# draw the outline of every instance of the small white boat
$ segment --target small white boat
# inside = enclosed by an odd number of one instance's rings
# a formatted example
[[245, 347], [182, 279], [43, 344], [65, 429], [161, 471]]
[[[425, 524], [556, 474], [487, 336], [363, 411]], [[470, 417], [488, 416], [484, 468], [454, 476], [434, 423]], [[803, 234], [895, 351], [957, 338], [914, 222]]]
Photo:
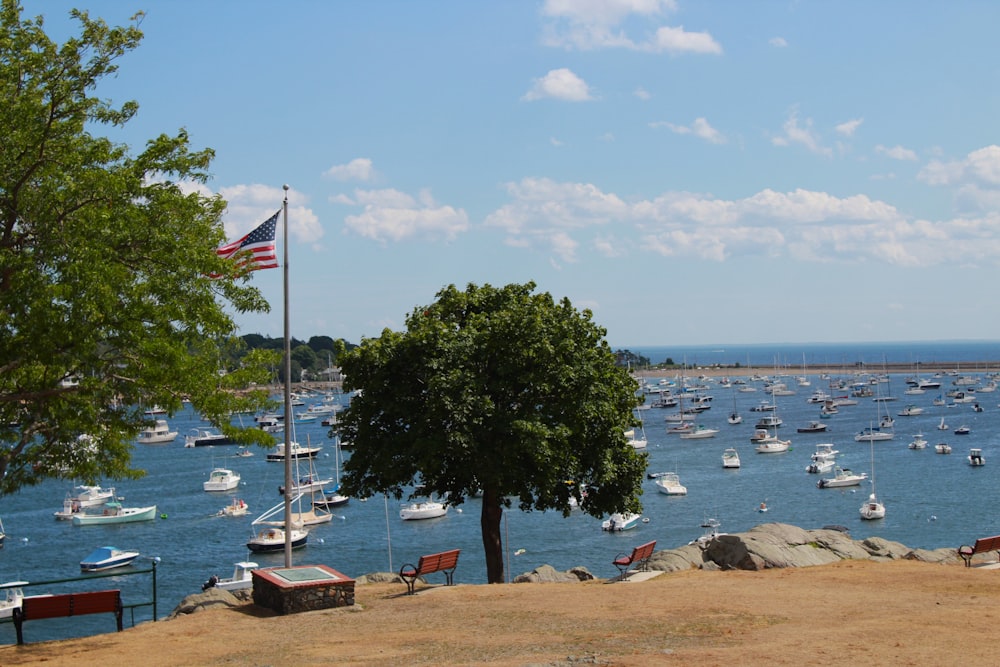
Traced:
[[659, 492], [668, 495], [687, 495], [687, 488], [681, 484], [677, 473], [671, 472], [666, 472], [661, 474], [656, 478], [655, 483]]
[[157, 419], [154, 424], [141, 431], [137, 437], [138, 444], [157, 444], [173, 442], [178, 435], [178, 431], [172, 431], [167, 421], [162, 419]]
[[72, 521], [74, 526], [126, 523], [155, 520], [156, 506], [124, 508], [118, 501], [106, 503], [103, 509], [77, 513], [73, 516]]
[[880, 427], [868, 426], [870, 427], [864, 427], [860, 432], [856, 434], [854, 438], [856, 442], [862, 442], [866, 441], [870, 442], [879, 441], [886, 441], [894, 438], [894, 432], [884, 430]]
[[237, 517], [247, 515], [249, 508], [243, 499], [233, 498], [230, 504], [219, 510], [216, 514], [216, 516]]
[[226, 468], [216, 468], [211, 471], [209, 479], [203, 482], [203, 489], [207, 492], [222, 492], [229, 491], [238, 487], [242, 478], [239, 473]]
[[[320, 447], [303, 446], [296, 442], [292, 442], [290, 450], [292, 459], [315, 457], [322, 448]], [[278, 443], [266, 456], [266, 461], [271, 462], [281, 462], [285, 460], [285, 443]]]
[[916, 416], [920, 415], [924, 413], [924, 408], [913, 405], [907, 405], [897, 414], [900, 416]]
[[255, 562], [247, 561], [235, 562], [233, 574], [230, 578], [219, 578], [214, 575], [201, 587], [203, 591], [213, 588], [217, 588], [228, 591], [240, 590], [252, 588], [252, 571], [260, 566]]
[[948, 430], [948, 427], [949, 428], [945, 422], [945, 421], [944, 417], [942, 417], [938, 426], [938, 430]]
[[695, 427], [694, 422], [683, 421], [685, 422], [680, 422], [666, 428], [666, 433], [684, 433], [689, 431]]
[[245, 458], [254, 456], [253, 451], [247, 447], [240, 447], [236, 452], [235, 456], [241, 458]]
[[722, 458], [723, 468], [731, 469], [740, 468], [741, 464], [740, 458], [738, 452], [735, 448], [727, 448], [723, 453]]
[[4, 588], [2, 589], [3, 597], [0, 601], [0, 619], [8, 619], [12, 617], [14, 609], [20, 609], [24, 597], [22, 587], [30, 583], [26, 581], [12, 581], [3, 583]]
[[884, 505], [878, 501], [875, 493], [873, 492], [859, 510], [861, 518], [867, 520], [874, 520], [884, 518], [886, 513]]
[[772, 437], [769, 431], [765, 429], [755, 429], [752, 434], [750, 438], [750, 442], [754, 443], [766, 440]]
[[721, 524], [717, 519], [711, 518], [706, 520], [701, 524], [704, 531], [702, 535], [688, 544], [690, 545], [707, 546], [713, 540], [721, 535], [726, 534], [719, 531]]
[[968, 435], [971, 431], [970, 427], [966, 426], [967, 425], [962, 425], [954, 430], [954, 435]]
[[982, 454], [982, 450], [978, 448], [974, 448], [970, 450], [970, 453], [967, 458], [970, 466], [976, 466], [976, 467], [985, 465], [985, 460]]
[[641, 514], [631, 513], [613, 513], [609, 518], [602, 523], [602, 530], [608, 532], [620, 532], [633, 529], [641, 522]]
[[189, 435], [185, 436], [185, 448], [191, 448], [205, 446], [209, 446], [233, 444], [231, 439], [216, 429], [210, 428], [194, 428]]
[[935, 445], [935, 452], [939, 454], [951, 454], [953, 448], [949, 444], [945, 443], [939, 443]]
[[[333, 478], [320, 478], [316, 475], [312, 474], [308, 474], [298, 479], [292, 486], [290, 490], [290, 495], [305, 494], [310, 494], [315, 491], [321, 491], [326, 487], [333, 483]], [[284, 485], [279, 485], [278, 490], [280, 496], [285, 493]]]
[[714, 437], [719, 431], [719, 429], [715, 429], [709, 428], [700, 424], [698, 426], [688, 431], [680, 433], [679, 437], [682, 439], [705, 439]]
[[909, 449], [917, 450], [927, 448], [928, 442], [924, 437], [922, 433], [915, 434], [913, 439], [908, 445]]
[[641, 425], [638, 433], [634, 428], [624, 432], [627, 440], [628, 440], [629, 445], [638, 450], [647, 449], [648, 441]]
[[76, 501], [80, 508], [86, 508], [100, 506], [114, 499], [115, 488], [111, 487], [103, 487], [92, 485], [79, 485], [74, 487], [73, 491], [68, 495], [68, 499]]
[[821, 474], [829, 472], [835, 467], [835, 460], [831, 459], [829, 460], [813, 460], [806, 468], [806, 472], [814, 474]]
[[428, 499], [429, 500], [417, 501], [404, 505], [400, 510], [400, 518], [403, 520], [420, 520], [437, 518], [445, 516], [448, 511], [448, 506], [445, 504], [436, 500]]
[[789, 448], [791, 444], [791, 440], [780, 440], [775, 435], [766, 439], [757, 441], [755, 448], [756, 453], [777, 453], [786, 452]]
[[834, 477], [821, 479], [817, 483], [818, 488], [835, 488], [861, 485], [859, 484], [868, 478], [867, 473], [855, 473], [850, 470], [851, 469], [836, 467]]
[[113, 546], [103, 546], [94, 550], [80, 562], [80, 566], [81, 572], [94, 572], [103, 571], [126, 566], [132, 563], [140, 554], [138, 551], [123, 550]]
[[812, 420], [806, 426], [797, 428], [797, 433], [808, 433], [823, 432], [827, 430], [827, 425], [823, 422]]

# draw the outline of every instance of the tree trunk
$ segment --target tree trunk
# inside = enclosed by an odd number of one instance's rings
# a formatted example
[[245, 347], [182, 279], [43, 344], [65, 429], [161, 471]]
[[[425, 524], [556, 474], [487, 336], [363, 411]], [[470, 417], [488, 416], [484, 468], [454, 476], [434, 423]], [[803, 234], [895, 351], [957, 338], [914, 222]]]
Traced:
[[481, 532], [485, 555], [488, 583], [504, 583], [504, 574], [503, 545], [501, 535], [501, 519], [503, 515], [503, 509], [499, 502], [497, 492], [493, 490], [484, 490], [481, 515]]

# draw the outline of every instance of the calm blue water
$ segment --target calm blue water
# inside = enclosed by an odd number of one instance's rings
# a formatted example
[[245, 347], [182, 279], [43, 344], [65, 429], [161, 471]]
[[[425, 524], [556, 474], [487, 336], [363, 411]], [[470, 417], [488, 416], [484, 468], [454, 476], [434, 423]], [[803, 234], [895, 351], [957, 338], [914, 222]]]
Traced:
[[[797, 395], [777, 398], [780, 416], [786, 422], [779, 435], [793, 439], [792, 450], [784, 454], [756, 455], [749, 440], [757, 414], [748, 410], [767, 396], [711, 386], [714, 404], [698, 421], [722, 431], [712, 440], [682, 440], [665, 432], [664, 410], [643, 410], [651, 472], [676, 470], [689, 495], [674, 498], [658, 493], [652, 480], [644, 481], [644, 514], [650, 521], [627, 533], [610, 534], [600, 531], [600, 520], [576, 513], [566, 520], [556, 513], [509, 511], [503, 528], [512, 577], [546, 563], [560, 570], [582, 564], [599, 577], [614, 576], [613, 557], [641, 542], [656, 538], [659, 549], [680, 546], [701, 535], [705, 518], [717, 518], [726, 532], [744, 531], [761, 522], [784, 522], [810, 529], [833, 523], [848, 526], [854, 539], [875, 535], [920, 548], [952, 547], [998, 531], [991, 512], [999, 493], [993, 472], [1000, 463], [1000, 392], [979, 395], [984, 412], [975, 413], [969, 404], [950, 408], [932, 406], [936, 393], [906, 397], [902, 374], [881, 389], [899, 399], [886, 405], [894, 416], [909, 402], [927, 408], [921, 417], [896, 417], [895, 440], [875, 444], [876, 485], [889, 513], [884, 521], [862, 522], [857, 512], [870, 486], [818, 490], [817, 476], [804, 472], [817, 442], [833, 442], [841, 452], [840, 465], [870, 473], [870, 446], [853, 441], [853, 434], [877, 418], [876, 403], [865, 397], [826, 421], [830, 430], [824, 434], [797, 434], [794, 428], [818, 417], [819, 406], [805, 401], [814, 389], [827, 389], [827, 383], [813, 374], [810, 387], [795, 387], [794, 376], [786, 379]], [[97, 546], [114, 545], [158, 558], [159, 615], [164, 616], [211, 575], [230, 576], [233, 562], [249, 558], [265, 566], [283, 565], [283, 554], [250, 556], [245, 548], [252, 518], [278, 502], [283, 465], [265, 462], [264, 451], [246, 459], [235, 457], [235, 446], [184, 449], [182, 436], [203, 422], [189, 411], [168, 419], [181, 436], [170, 446], [136, 446], [135, 465], [149, 472], [144, 479], [115, 485], [128, 507], [155, 504], [166, 518], [138, 524], [80, 527], [53, 518], [71, 484], [53, 480], [0, 500], [0, 512], [8, 535], [6, 547], [0, 551], [0, 581], [60, 579], [79, 575], [78, 562]], [[396, 501], [374, 498], [337, 508], [334, 522], [312, 529], [308, 548], [294, 552], [295, 563], [324, 563], [350, 576], [397, 569], [425, 553], [456, 547], [463, 550], [455, 581], [485, 583], [485, 570], [479, 527], [480, 501], [472, 499], [443, 518], [425, 522], [401, 522]], [[75, 618], [76, 631], [63, 621], [42, 621], [26, 629], [29, 641], [109, 631], [114, 620], [97, 616]], [[991, 360], [1000, 343], [938, 344], [934, 358], [923, 345], [911, 346], [914, 359]], [[318, 423], [297, 426], [297, 439], [325, 445], [317, 461], [320, 473], [335, 474], [334, 450], [325, 428]], [[201, 485], [215, 465], [233, 468], [242, 473], [242, 487], [231, 494], [205, 494]], [[126, 602], [149, 599], [147, 577], [115, 578], [76, 588], [122, 587]], [[910, 357], [905, 345], [873, 346], [868, 354], [855, 348], [841, 355], [889, 362]], [[212, 517], [236, 494], [247, 501], [252, 512], [245, 518]], [[722, 450], [737, 446], [744, 465], [739, 471], [721, 468]], [[981, 446], [988, 464], [981, 469], [967, 466], [968, 448]], [[918, 431], [931, 443], [926, 450], [909, 450], [906, 446]], [[734, 427], [725, 422], [735, 399], [745, 422]], [[933, 444], [951, 442], [955, 452], [949, 456], [935, 454]], [[0, 642], [14, 642], [13, 627], [0, 624]], [[973, 429], [969, 436], [954, 436], [951, 430], [964, 423]], [[733, 351], [733, 360], [745, 365], [747, 345]], [[136, 621], [152, 618], [149, 609], [136, 612]], [[756, 512], [761, 500], [771, 508], [766, 515]], [[752, 346], [764, 357], [774, 355], [763, 346]], [[61, 592], [60, 585], [28, 592]], [[985, 377], [971, 365], [963, 374]], [[951, 429], [936, 430], [942, 415]], [[788, 352], [792, 366], [803, 350]], [[750, 358], [755, 367], [773, 365]], [[945, 376], [942, 391], [955, 379]]]

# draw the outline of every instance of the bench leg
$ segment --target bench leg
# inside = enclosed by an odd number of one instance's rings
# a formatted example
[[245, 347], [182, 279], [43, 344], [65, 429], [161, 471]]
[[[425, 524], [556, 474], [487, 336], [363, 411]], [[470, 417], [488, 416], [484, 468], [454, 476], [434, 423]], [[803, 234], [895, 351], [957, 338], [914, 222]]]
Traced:
[[22, 645], [24, 644], [22, 627], [23, 621], [20, 609], [15, 608], [13, 611], [13, 621], [15, 625], [17, 644]]
[[454, 585], [453, 579], [454, 569], [450, 571], [444, 571], [446, 578], [446, 586], [450, 586]]

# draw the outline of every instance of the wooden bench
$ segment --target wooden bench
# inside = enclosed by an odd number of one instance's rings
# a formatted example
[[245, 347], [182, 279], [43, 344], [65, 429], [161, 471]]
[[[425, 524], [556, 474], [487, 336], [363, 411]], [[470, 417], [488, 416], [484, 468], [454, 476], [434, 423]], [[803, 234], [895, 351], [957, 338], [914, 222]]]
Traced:
[[613, 564], [620, 570], [620, 579], [625, 580], [630, 569], [635, 565], [637, 570], [644, 571], [648, 569], [648, 562], [653, 553], [656, 542], [655, 540], [633, 548], [631, 554], [621, 553], [614, 559]]
[[123, 630], [123, 607], [119, 589], [99, 591], [25, 597], [20, 608], [14, 608], [12, 616], [16, 631], [17, 644], [23, 644], [22, 626], [25, 621], [50, 618], [66, 617], [99, 613], [114, 613], [118, 632]]
[[966, 567], [971, 566], [971, 561], [973, 556], [978, 553], [983, 553], [995, 550], [998, 554], [998, 561], [1000, 561], [1000, 535], [990, 537], [977, 539], [973, 546], [963, 545], [958, 549], [958, 554], [965, 562]]
[[460, 550], [456, 549], [422, 556], [415, 567], [411, 564], [404, 564], [400, 569], [399, 574], [406, 584], [408, 589], [408, 594], [414, 594], [414, 587], [417, 579], [427, 574], [437, 572], [444, 572], [446, 579], [446, 585], [453, 585], [453, 574], [457, 566]]

